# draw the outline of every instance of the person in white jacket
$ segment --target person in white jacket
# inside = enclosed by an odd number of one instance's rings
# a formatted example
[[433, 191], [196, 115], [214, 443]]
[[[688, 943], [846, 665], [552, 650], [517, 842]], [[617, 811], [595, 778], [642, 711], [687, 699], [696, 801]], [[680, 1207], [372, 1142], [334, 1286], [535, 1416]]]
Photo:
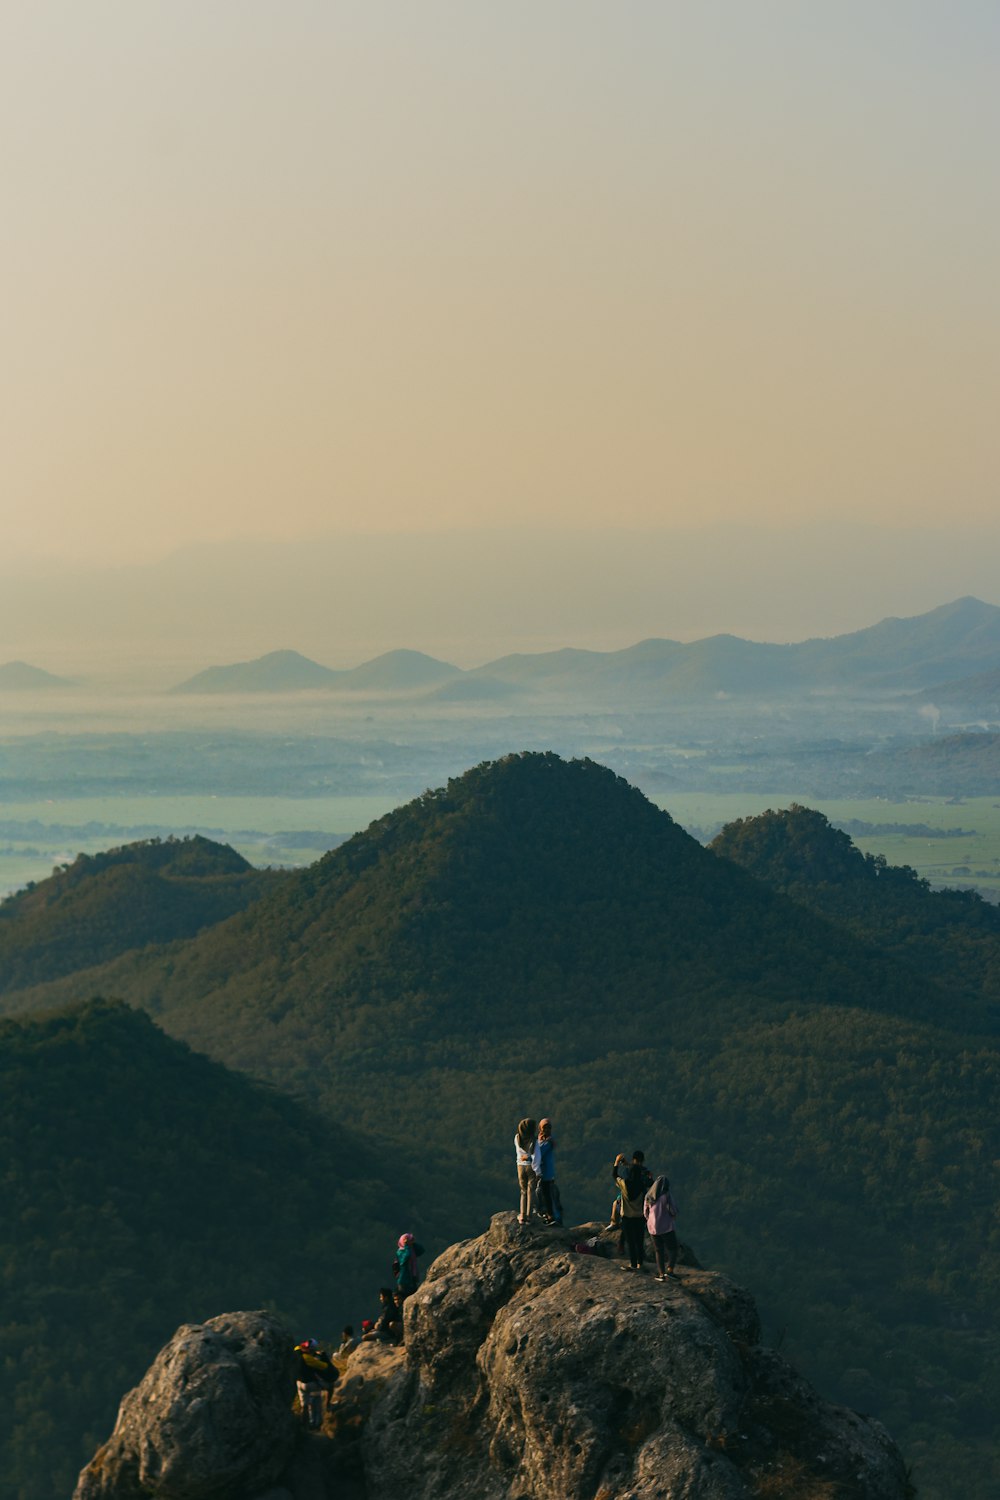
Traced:
[[536, 1140], [536, 1124], [533, 1119], [525, 1118], [519, 1122], [514, 1140], [516, 1163], [520, 1195], [518, 1225], [524, 1225], [529, 1221], [534, 1207], [535, 1177], [534, 1163]]
[[669, 1180], [664, 1176], [658, 1176], [646, 1193], [644, 1202], [646, 1226], [653, 1243], [657, 1265], [656, 1281], [665, 1281], [676, 1276], [674, 1269], [678, 1251], [678, 1243], [674, 1225], [679, 1210], [671, 1194]]

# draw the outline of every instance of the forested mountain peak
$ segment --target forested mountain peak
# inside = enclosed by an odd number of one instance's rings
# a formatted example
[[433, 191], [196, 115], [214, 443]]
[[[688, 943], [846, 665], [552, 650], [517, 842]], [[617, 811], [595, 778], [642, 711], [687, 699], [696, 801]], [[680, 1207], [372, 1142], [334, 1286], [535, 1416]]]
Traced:
[[1000, 1019], [1000, 910], [971, 890], [935, 890], [910, 867], [890, 865], [882, 855], [863, 854], [845, 833], [831, 825], [821, 812], [794, 804], [789, 808], [733, 821], [711, 843], [712, 852], [743, 867], [764, 884], [845, 927], [863, 941], [874, 944], [925, 977], [933, 977], [978, 998], [979, 1006], [965, 1013], [967, 1024], [995, 1029]]
[[793, 803], [788, 809], [766, 811], [759, 815], [738, 819], [726, 825], [709, 846], [714, 852], [741, 865], [773, 888], [791, 891], [801, 884], [816, 885], [875, 879], [876, 867], [857, 848], [847, 834], [834, 827], [821, 812]]
[[275, 872], [256, 870], [232, 848], [199, 835], [193, 837], [142, 840], [93, 855], [81, 854], [71, 863], [57, 867], [51, 876], [11, 895], [0, 904], [0, 992], [87, 968], [132, 948], [194, 934], [244, 908], [281, 877]]

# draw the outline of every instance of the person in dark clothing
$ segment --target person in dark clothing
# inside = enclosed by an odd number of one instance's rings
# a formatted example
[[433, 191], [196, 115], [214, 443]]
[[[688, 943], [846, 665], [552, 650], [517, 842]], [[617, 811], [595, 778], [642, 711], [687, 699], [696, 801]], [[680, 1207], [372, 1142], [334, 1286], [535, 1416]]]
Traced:
[[325, 1351], [320, 1349], [315, 1340], [307, 1339], [295, 1346], [295, 1378], [301, 1406], [303, 1420], [309, 1428], [318, 1429], [322, 1424], [324, 1406], [329, 1409], [333, 1388], [339, 1378], [339, 1372]]
[[623, 1152], [618, 1154], [612, 1168], [612, 1174], [621, 1195], [622, 1211], [622, 1237], [623, 1253], [628, 1255], [629, 1265], [623, 1268], [638, 1272], [643, 1270], [645, 1226], [644, 1207], [644, 1196], [650, 1182], [650, 1175], [644, 1165], [644, 1157], [642, 1151], [635, 1151], [630, 1165]]
[[380, 1306], [378, 1314], [374, 1320], [371, 1329], [363, 1335], [363, 1341], [372, 1341], [398, 1343], [402, 1341], [402, 1313], [392, 1289], [385, 1287], [379, 1289]]

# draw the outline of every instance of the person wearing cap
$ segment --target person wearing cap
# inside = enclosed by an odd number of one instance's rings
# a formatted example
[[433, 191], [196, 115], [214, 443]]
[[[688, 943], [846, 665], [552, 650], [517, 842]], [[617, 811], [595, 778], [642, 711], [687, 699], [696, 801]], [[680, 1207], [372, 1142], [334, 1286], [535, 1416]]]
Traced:
[[561, 1201], [555, 1179], [554, 1156], [554, 1144], [551, 1121], [546, 1117], [539, 1121], [537, 1142], [535, 1148], [533, 1165], [537, 1181], [537, 1194], [541, 1215], [546, 1223], [562, 1226], [562, 1210]]
[[296, 1357], [295, 1376], [303, 1420], [308, 1428], [317, 1429], [321, 1426], [324, 1406], [329, 1410], [333, 1388], [339, 1378], [339, 1371], [327, 1354], [314, 1339], [305, 1339], [295, 1346], [294, 1352]]

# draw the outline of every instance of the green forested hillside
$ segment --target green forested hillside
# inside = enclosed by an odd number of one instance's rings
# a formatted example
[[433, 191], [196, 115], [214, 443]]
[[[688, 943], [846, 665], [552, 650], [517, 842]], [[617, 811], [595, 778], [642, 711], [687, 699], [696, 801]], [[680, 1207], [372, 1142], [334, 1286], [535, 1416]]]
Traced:
[[192, 935], [244, 908], [281, 878], [276, 872], [256, 870], [230, 847], [196, 835], [189, 838], [139, 841], [98, 855], [80, 854], [74, 862], [56, 870], [51, 877], [0, 901], [0, 993], [76, 972], [134, 948]]
[[969, 890], [934, 890], [909, 867], [889, 865], [883, 856], [862, 854], [846, 834], [832, 827], [823, 814], [795, 804], [786, 810], [740, 819], [726, 826], [710, 845], [713, 852], [741, 866], [765, 884], [840, 925], [916, 972], [939, 981], [954, 1002], [956, 990], [981, 1002], [962, 1011], [970, 1030], [978, 1023], [995, 1033], [1000, 1022], [1000, 909]]
[[97, 1002], [27, 1022], [0, 1021], [0, 1160], [4, 1164], [0, 1234], [3, 1300], [0, 1316], [0, 1496], [5, 1500], [53, 1500], [70, 1495], [78, 1472], [113, 1426], [117, 1404], [176, 1326], [235, 1308], [275, 1306], [306, 1332], [331, 1337], [345, 1308], [360, 1316], [373, 1301], [399, 1230], [393, 1212], [406, 1213], [406, 1194], [398, 1184], [391, 1197], [379, 1183], [363, 1142], [287, 1099], [225, 1069], [161, 1034], [145, 1016], [124, 1006]]
[[[682, 1207], [681, 1230], [705, 1262], [727, 1269], [759, 1298], [768, 1331], [827, 1394], [882, 1416], [914, 1460], [924, 1496], [988, 1496], [1000, 1477], [993, 1421], [998, 1334], [996, 1190], [998, 1047], [984, 1032], [979, 968], [958, 976], [881, 951], [870, 932], [853, 932], [703, 848], [617, 776], [594, 764], [526, 754], [481, 767], [389, 815], [240, 914], [184, 944], [120, 957], [100, 972], [104, 988], [156, 1013], [166, 1028], [220, 1058], [310, 1098], [360, 1128], [386, 1172], [411, 1182], [432, 1235], [448, 1240], [476, 1231], [495, 1208], [513, 1200], [510, 1134], [523, 1113], [555, 1117], [562, 1190], [571, 1218], [602, 1216], [610, 1204], [608, 1165], [615, 1150], [643, 1146], [653, 1167], [668, 1169]], [[12, 997], [23, 1006], [73, 993], [68, 980]]]

